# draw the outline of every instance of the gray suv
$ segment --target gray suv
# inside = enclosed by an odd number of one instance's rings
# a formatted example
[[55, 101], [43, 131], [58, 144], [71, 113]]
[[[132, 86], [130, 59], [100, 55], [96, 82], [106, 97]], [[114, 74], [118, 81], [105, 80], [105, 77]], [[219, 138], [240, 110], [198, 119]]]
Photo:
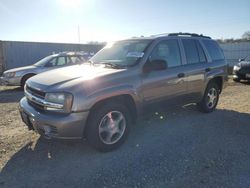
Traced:
[[3, 77], [0, 78], [0, 81], [5, 85], [19, 86], [24, 87], [25, 84], [27, 80], [33, 76], [46, 71], [54, 69], [72, 65], [80, 63], [85, 62], [84, 54], [77, 52], [62, 52], [60, 53], [51, 55], [44, 58], [34, 64], [30, 66], [26, 66], [12, 69], [8, 70], [3, 73]]
[[221, 92], [227, 79], [227, 65], [222, 51], [217, 43], [209, 37], [197, 34], [181, 33], [173, 33], [173, 34], [136, 38], [116, 42], [108, 45], [91, 58], [89, 64], [78, 65], [51, 71], [35, 76], [28, 80], [25, 87], [25, 97], [20, 100], [20, 111], [22, 119], [29, 128], [36, 131], [48, 138], [57, 138], [66, 139], [86, 137], [88, 141], [92, 146], [101, 151], [110, 151], [120, 146], [125, 140], [128, 135], [131, 125], [135, 123], [137, 116], [143, 112], [146, 107], [156, 103], [166, 101], [190, 103], [197, 103], [198, 108], [203, 112], [208, 113], [213, 111], [216, 107]]

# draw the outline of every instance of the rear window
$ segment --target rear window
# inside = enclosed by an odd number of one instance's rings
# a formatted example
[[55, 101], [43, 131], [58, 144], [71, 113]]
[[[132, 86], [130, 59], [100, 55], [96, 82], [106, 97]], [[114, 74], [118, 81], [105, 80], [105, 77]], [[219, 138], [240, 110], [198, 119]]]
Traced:
[[209, 54], [213, 61], [222, 60], [224, 59], [224, 56], [222, 51], [216, 42], [212, 40], [203, 40], [203, 44], [204, 44]]

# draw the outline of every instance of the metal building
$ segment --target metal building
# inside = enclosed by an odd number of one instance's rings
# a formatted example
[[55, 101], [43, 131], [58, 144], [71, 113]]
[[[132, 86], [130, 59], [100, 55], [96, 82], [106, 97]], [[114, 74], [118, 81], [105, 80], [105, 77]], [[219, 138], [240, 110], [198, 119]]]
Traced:
[[250, 42], [240, 42], [238, 43], [230, 43], [220, 44], [221, 48], [222, 48], [226, 59], [229, 64], [230, 68], [231, 67], [237, 63], [240, 58], [245, 58], [246, 56], [250, 56]]
[[[33, 64], [39, 60], [53, 53], [56, 53], [64, 51], [83, 51], [89, 53], [95, 53], [101, 49], [104, 45], [94, 44], [78, 44], [56, 43], [49, 43], [27, 42], [3, 41], [0, 41], [0, 76], [4, 70]], [[237, 63], [239, 58], [243, 58], [250, 54], [250, 42], [242, 42], [238, 43], [233, 43], [219, 44], [223, 50], [230, 67]]]
[[83, 51], [89, 53], [95, 53], [99, 51], [103, 46], [104, 45], [94, 44], [78, 44], [56, 43], [49, 43], [29, 42], [25, 42], [5, 41], [0, 41], [0, 75], [6, 70], [13, 68], [29, 65], [33, 64], [43, 58], [54, 53], [56, 53], [64, 51]]

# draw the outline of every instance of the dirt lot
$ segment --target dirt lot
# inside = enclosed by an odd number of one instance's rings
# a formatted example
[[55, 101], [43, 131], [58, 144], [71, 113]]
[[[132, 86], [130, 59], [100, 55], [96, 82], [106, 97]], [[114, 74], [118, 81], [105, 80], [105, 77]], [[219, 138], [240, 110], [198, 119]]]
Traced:
[[0, 86], [0, 187], [66, 187], [70, 186], [79, 187], [202, 187], [250, 187], [250, 83], [234, 83], [230, 81], [228, 86], [222, 93], [217, 110], [210, 114], [203, 114], [197, 111], [194, 105], [166, 109], [162, 107], [156, 108], [139, 120], [132, 130], [127, 142], [118, 150], [110, 153], [99, 153], [88, 146], [85, 141], [47, 141], [27, 129], [21, 121], [18, 111], [18, 102], [24, 93], [17, 88]]

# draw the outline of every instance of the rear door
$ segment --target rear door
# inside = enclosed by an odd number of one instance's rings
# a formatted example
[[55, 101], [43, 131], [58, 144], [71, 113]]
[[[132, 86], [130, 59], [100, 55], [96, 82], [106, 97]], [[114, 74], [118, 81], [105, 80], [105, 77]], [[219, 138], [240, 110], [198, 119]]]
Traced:
[[181, 40], [182, 42], [183, 47], [186, 59], [185, 69], [185, 73], [187, 77], [188, 95], [191, 100], [198, 100], [201, 95], [201, 90], [202, 92], [205, 82], [205, 75], [206, 71], [210, 71], [207, 68], [207, 59], [203, 49], [198, 39], [188, 39], [186, 38]]
[[171, 99], [185, 94], [187, 90], [187, 86], [183, 72], [184, 70], [182, 64], [181, 51], [180, 53], [179, 41], [176, 39], [168, 39], [158, 43], [154, 48], [149, 56], [147, 63], [156, 60], [163, 60], [167, 62], [167, 69], [165, 70], [152, 71], [148, 73], [143, 73], [142, 80], [142, 90], [144, 97], [145, 102], [148, 103], [159, 101], [167, 99]]

